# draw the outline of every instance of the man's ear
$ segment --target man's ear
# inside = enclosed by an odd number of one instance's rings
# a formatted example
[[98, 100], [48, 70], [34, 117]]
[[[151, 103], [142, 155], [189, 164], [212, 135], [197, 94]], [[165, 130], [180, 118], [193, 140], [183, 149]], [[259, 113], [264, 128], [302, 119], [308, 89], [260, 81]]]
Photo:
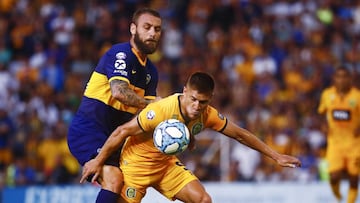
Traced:
[[130, 28], [130, 33], [133, 35], [137, 34], [136, 33], [136, 25], [133, 23], [131, 23]]

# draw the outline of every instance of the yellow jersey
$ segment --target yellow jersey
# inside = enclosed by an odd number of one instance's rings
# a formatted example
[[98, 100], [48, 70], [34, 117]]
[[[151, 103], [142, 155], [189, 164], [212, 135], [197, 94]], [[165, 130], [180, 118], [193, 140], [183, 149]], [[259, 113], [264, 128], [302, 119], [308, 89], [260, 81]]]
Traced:
[[318, 109], [318, 113], [326, 115], [328, 126], [328, 144], [344, 145], [346, 146], [353, 145], [356, 143], [360, 143], [360, 135], [355, 135], [355, 130], [360, 127], [360, 91], [354, 87], [344, 96], [342, 97], [337, 93], [336, 88], [332, 86], [324, 90], [322, 93]]
[[153, 132], [157, 125], [164, 120], [169, 119], [177, 119], [186, 124], [190, 132], [191, 136], [194, 136], [206, 128], [221, 132], [225, 127], [227, 123], [227, 119], [214, 108], [210, 106], [207, 107], [200, 117], [187, 123], [184, 118], [181, 112], [179, 99], [181, 94], [174, 94], [157, 102], [149, 104], [146, 108], [141, 111], [138, 116], [138, 123], [145, 133], [141, 135], [131, 136], [128, 138], [122, 152], [122, 159], [126, 162], [130, 156], [130, 160], [137, 161], [152, 160], [145, 164], [151, 165], [158, 164], [157, 161], [161, 162], [168, 159], [172, 156], [162, 154], [153, 144]]

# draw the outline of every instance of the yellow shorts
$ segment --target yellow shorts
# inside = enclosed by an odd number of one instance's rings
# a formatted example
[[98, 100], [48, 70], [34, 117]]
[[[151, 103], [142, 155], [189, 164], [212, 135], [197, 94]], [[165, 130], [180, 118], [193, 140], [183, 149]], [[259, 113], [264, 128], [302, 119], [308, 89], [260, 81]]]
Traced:
[[185, 185], [194, 180], [198, 180], [198, 178], [190, 171], [175, 157], [164, 161], [150, 162], [143, 161], [141, 162], [132, 162], [127, 159], [122, 161], [120, 167], [123, 172], [124, 176], [124, 184], [121, 195], [129, 203], [140, 203], [142, 198], [145, 196], [146, 190], [148, 187], [152, 187], [169, 199], [173, 201], [175, 196]]
[[351, 175], [358, 175], [360, 172], [360, 155], [358, 147], [352, 147], [338, 146], [340, 145], [335, 146], [331, 146], [329, 145], [327, 149], [327, 151], [326, 158], [329, 164], [329, 173], [341, 170], [345, 170]]

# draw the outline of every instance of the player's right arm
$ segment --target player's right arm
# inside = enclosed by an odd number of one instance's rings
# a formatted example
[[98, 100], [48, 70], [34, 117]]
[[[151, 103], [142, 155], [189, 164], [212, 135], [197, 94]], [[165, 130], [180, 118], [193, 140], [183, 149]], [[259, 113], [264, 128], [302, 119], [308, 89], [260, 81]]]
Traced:
[[328, 97], [327, 96], [327, 90], [324, 90], [321, 94], [320, 100], [318, 106], [317, 111], [319, 115], [320, 125], [321, 131], [326, 134], [328, 133], [328, 130], [329, 128], [326, 116], [327, 110], [327, 106], [326, 102]]
[[112, 133], [104, 144], [99, 153], [95, 158], [85, 163], [80, 181], [80, 183], [83, 183], [87, 178], [89, 176], [93, 174], [94, 175], [91, 181], [91, 182], [95, 182], [101, 173], [102, 168], [106, 159], [125, 141], [128, 136], [141, 134], [143, 132], [137, 121], [137, 116], [130, 121], [118, 127]]
[[142, 97], [137, 94], [131, 89], [130, 90], [129, 84], [125, 81], [117, 79], [115, 79], [110, 82], [110, 86], [112, 94], [112, 96], [122, 103], [128, 106], [136, 107], [141, 109], [151, 102], [151, 100], [146, 99]]

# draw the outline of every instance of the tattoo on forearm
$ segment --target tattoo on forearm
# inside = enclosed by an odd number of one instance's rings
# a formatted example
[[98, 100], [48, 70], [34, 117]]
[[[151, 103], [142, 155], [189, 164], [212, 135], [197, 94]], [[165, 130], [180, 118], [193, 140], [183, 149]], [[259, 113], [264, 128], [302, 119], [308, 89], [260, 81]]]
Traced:
[[110, 82], [111, 91], [113, 96], [114, 97], [124, 104], [130, 106], [141, 108], [145, 107], [148, 102], [143, 98], [138, 95], [131, 89], [130, 88], [128, 83], [124, 81], [118, 80], [114, 80]]

